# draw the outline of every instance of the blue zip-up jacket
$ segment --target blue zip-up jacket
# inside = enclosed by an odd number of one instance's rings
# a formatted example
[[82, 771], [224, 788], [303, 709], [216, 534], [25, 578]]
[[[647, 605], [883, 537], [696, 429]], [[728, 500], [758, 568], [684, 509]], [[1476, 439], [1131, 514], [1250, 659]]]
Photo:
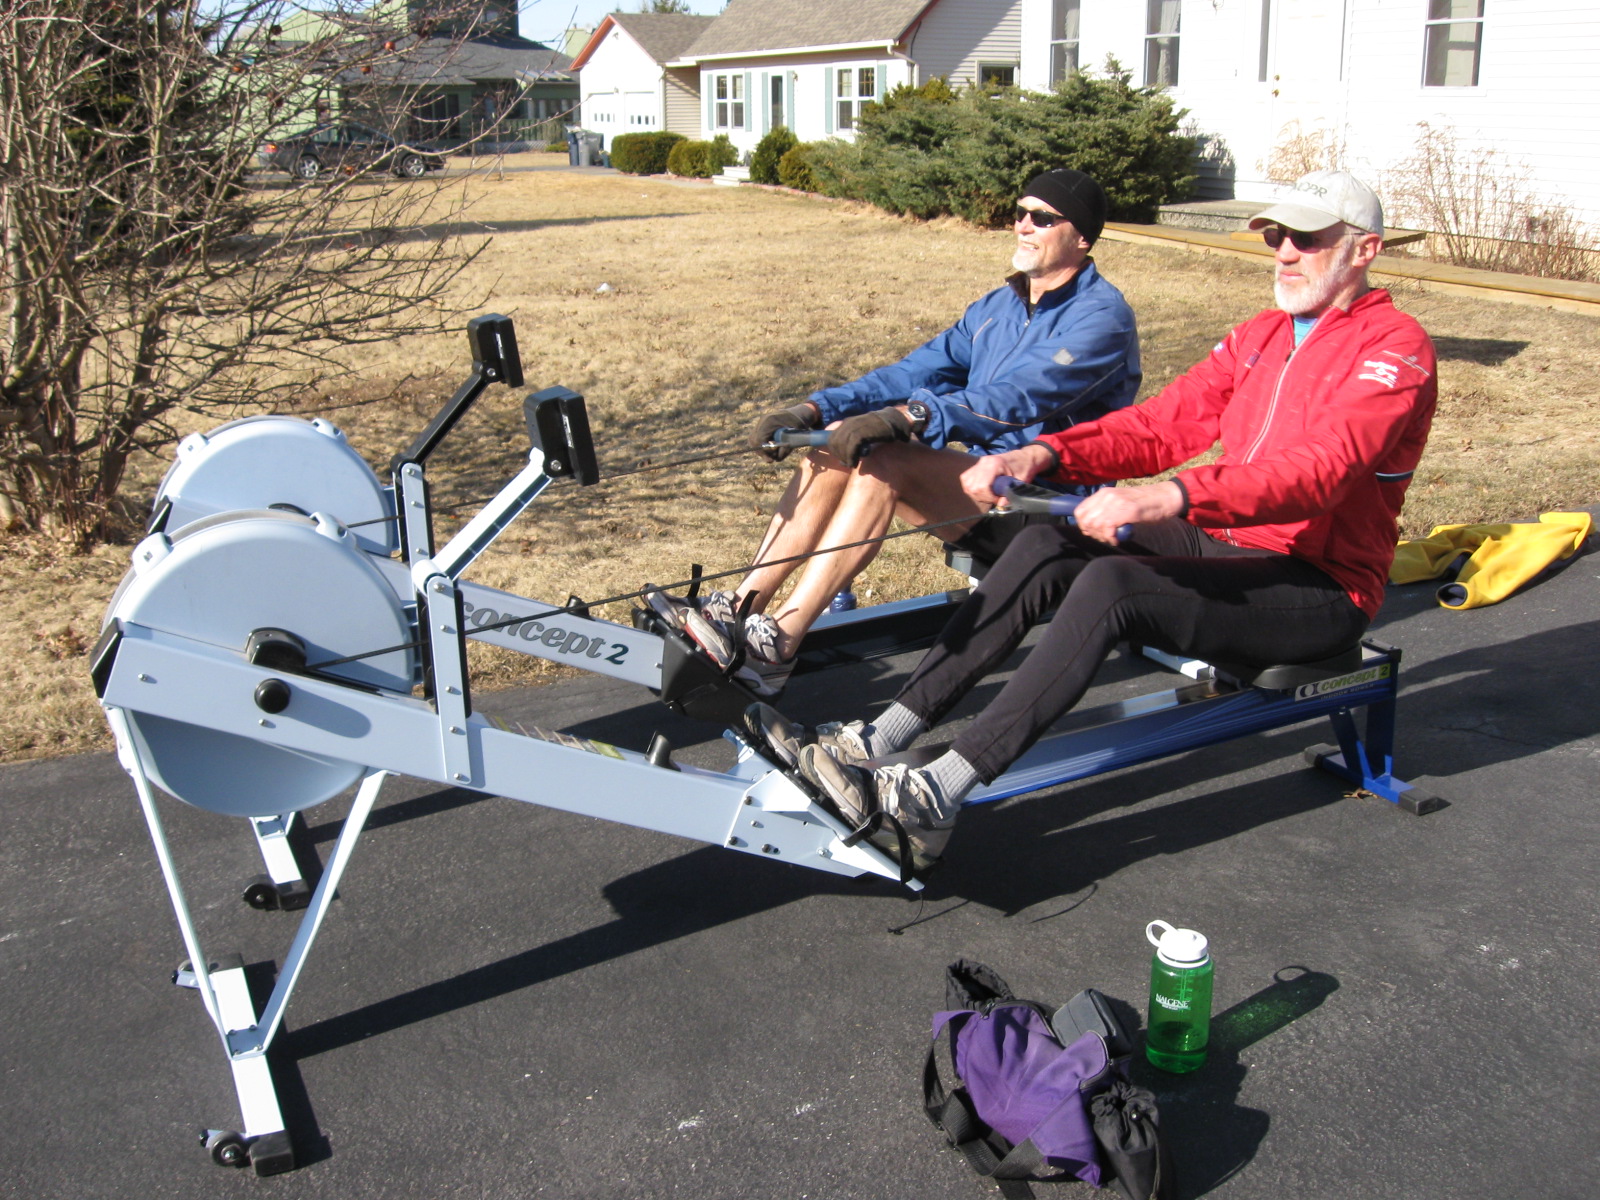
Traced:
[[1029, 313], [1027, 277], [1019, 274], [972, 304], [957, 323], [895, 363], [873, 371], [851, 383], [812, 393], [825, 424], [855, 414], [916, 400], [926, 403], [932, 414], [919, 440], [937, 449], [954, 440], [978, 455], [1018, 448], [1045, 433], [1062, 430], [1132, 404], [1142, 379], [1136, 321], [1120, 290], [1101, 277], [1090, 259], [1069, 283], [1045, 294]]

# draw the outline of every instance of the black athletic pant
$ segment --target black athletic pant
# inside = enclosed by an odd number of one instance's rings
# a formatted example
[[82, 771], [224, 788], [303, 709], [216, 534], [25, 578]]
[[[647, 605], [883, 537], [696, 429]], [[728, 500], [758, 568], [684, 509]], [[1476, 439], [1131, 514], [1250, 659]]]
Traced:
[[1369, 621], [1341, 587], [1317, 567], [1283, 553], [1228, 545], [1178, 518], [1139, 526], [1131, 543], [1113, 549], [1064, 525], [1034, 525], [1020, 531], [918, 666], [896, 701], [932, 726], [1015, 649], [1042, 613], [1060, 604], [1045, 633], [1001, 693], [951, 746], [988, 783], [999, 776], [1084, 695], [1100, 663], [1122, 639], [1191, 657], [1261, 666], [1310, 661], [1331, 656], [1358, 642]]

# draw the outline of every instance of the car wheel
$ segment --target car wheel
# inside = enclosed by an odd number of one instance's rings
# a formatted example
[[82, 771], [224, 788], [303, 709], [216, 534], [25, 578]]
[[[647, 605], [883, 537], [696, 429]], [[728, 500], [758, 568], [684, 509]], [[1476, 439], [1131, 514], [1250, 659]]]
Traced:
[[313, 180], [320, 174], [322, 169], [319, 160], [312, 156], [308, 155], [298, 159], [294, 166], [293, 172], [295, 176], [303, 180]]
[[396, 173], [404, 177], [414, 179], [420, 178], [427, 172], [427, 165], [421, 157], [415, 154], [407, 154], [400, 159], [397, 165]]

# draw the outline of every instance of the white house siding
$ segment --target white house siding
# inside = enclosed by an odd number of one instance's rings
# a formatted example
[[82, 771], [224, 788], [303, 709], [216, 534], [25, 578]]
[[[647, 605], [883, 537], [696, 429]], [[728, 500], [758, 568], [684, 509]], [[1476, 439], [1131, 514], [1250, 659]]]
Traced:
[[[786, 123], [801, 141], [815, 141], [835, 137], [851, 138], [851, 133], [836, 128], [836, 100], [832, 87], [835, 70], [875, 67], [880, 97], [887, 89], [912, 82], [910, 64], [878, 47], [863, 51], [747, 58], [700, 64], [700, 136], [708, 139], [725, 133], [742, 155], [751, 151], [770, 126], [763, 81], [777, 77], [783, 82]], [[716, 75], [738, 75], [744, 79], [745, 107], [742, 124], [724, 127], [716, 125]]]
[[581, 122], [584, 128], [602, 135], [605, 148], [609, 150], [615, 137], [622, 133], [659, 131], [667, 127], [661, 96], [662, 67], [624, 30], [614, 25], [603, 42], [579, 71], [581, 103]]
[[665, 129], [690, 138], [699, 138], [701, 131], [701, 113], [698, 94], [694, 90], [699, 74], [691, 69], [675, 68], [664, 71]]
[[[1232, 180], [1212, 166], [1215, 193], [1267, 200], [1274, 192], [1265, 175], [1274, 146], [1295, 132], [1343, 144], [1346, 164], [1383, 191], [1385, 176], [1412, 153], [1420, 121], [1451, 130], [1466, 152], [1492, 150], [1510, 167], [1527, 170], [1531, 190], [1600, 229], [1600, 157], [1594, 132], [1600, 125], [1600, 5], [1593, 0], [1486, 0], [1479, 82], [1476, 87], [1423, 87], [1426, 0], [1272, 0], [1266, 80], [1260, 80], [1261, 0], [1183, 0], [1178, 85], [1170, 90], [1175, 103], [1189, 110], [1191, 126], [1231, 159]], [[1082, 0], [1080, 63], [1095, 70], [1112, 54], [1144, 84], [1144, 4], [1117, 0]], [[1047, 82], [1050, 0], [1022, 0], [1022, 86], [1043, 89]]]
[[907, 53], [919, 66], [920, 82], [937, 77], [945, 77], [952, 86], [977, 83], [979, 64], [1018, 65], [1021, 51], [1022, 11], [1027, 0], [944, 0], [932, 7], [907, 43]]

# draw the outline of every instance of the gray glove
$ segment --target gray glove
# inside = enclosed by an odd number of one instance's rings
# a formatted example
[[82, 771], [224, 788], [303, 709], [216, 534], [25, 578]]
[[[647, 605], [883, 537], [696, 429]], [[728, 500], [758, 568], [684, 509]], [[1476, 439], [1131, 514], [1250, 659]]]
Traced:
[[821, 427], [821, 418], [815, 407], [806, 402], [762, 416], [752, 429], [747, 440], [749, 447], [773, 461], [781, 461], [792, 452], [793, 447], [775, 447], [767, 445], [774, 432], [780, 429], [816, 429]]
[[830, 433], [828, 450], [847, 466], [854, 467], [869, 453], [873, 444], [893, 441], [908, 442], [913, 434], [911, 420], [897, 408], [890, 407], [843, 419]]

